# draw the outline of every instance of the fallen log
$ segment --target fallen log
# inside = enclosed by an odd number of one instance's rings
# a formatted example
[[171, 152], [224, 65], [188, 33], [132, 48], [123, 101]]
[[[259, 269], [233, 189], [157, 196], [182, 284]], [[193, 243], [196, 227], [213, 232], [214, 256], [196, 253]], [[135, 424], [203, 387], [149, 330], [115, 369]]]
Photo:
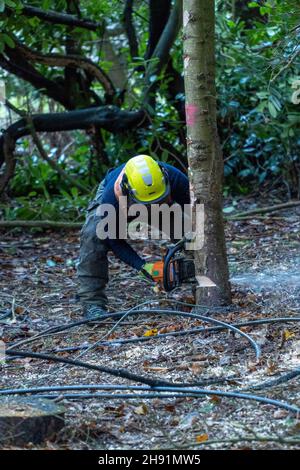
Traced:
[[244, 218], [252, 216], [257, 214], [261, 214], [273, 212], [290, 208], [300, 206], [300, 201], [298, 200], [296, 201], [290, 201], [286, 203], [277, 204], [277, 205], [263, 207], [246, 211], [237, 213], [237, 214], [231, 216], [227, 216], [225, 220], [237, 220], [240, 218]]
[[[65, 222], [61, 221], [39, 220], [11, 220], [7, 221], [3, 220], [0, 223], [0, 228], [16, 228], [21, 227], [25, 228], [62, 229], [77, 229], [82, 227], [84, 221], [80, 222]], [[289, 202], [255, 209], [243, 212], [240, 212], [234, 215], [230, 216], [225, 216], [225, 220], [241, 220], [246, 219], [258, 214], [273, 212], [290, 208], [300, 206], [300, 201], [291, 201]]]
[[81, 228], [84, 222], [65, 222], [61, 221], [39, 220], [0, 220], [0, 229], [3, 228], [31, 228], [54, 229], [76, 229]]

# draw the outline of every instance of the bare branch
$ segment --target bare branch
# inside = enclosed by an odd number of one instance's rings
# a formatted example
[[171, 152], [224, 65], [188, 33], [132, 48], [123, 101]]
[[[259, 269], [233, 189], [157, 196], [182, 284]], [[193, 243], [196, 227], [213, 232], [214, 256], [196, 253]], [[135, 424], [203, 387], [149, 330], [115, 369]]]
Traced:
[[4, 156], [5, 168], [3, 173], [0, 177], [0, 194], [1, 194], [14, 174], [15, 169], [16, 165], [16, 160], [13, 153], [15, 147], [15, 143], [13, 139], [9, 134], [5, 134], [2, 138], [3, 139], [2, 148], [3, 158]]
[[133, 22], [132, 16], [133, 10], [133, 0], [126, 0], [125, 6], [123, 14], [123, 21], [129, 44], [130, 52], [131, 57], [138, 57], [139, 53], [138, 48], [138, 43], [135, 28]]
[[30, 83], [35, 88], [44, 94], [61, 104], [67, 109], [71, 109], [73, 107], [63, 87], [57, 83], [43, 76], [14, 49], [7, 48], [6, 54], [8, 59], [2, 54], [0, 56], [0, 65], [3, 69]]
[[60, 67], [68, 67], [73, 66], [80, 68], [84, 70], [92, 76], [96, 78], [102, 85], [109, 96], [113, 96], [115, 93], [115, 89], [112, 82], [108, 76], [99, 66], [95, 64], [89, 59], [76, 55], [45, 54], [40, 53], [31, 49], [17, 40], [17, 38], [13, 37], [16, 47], [22, 54], [27, 60], [53, 66]]
[[65, 181], [69, 182], [73, 186], [77, 187], [81, 191], [86, 192], [87, 188], [80, 183], [80, 182], [73, 178], [66, 172], [52, 159], [48, 156], [38, 135], [35, 129], [33, 121], [32, 116], [28, 115], [26, 117], [29, 127], [34, 144], [35, 144], [42, 159], [48, 163], [62, 178]]
[[[57, 24], [74, 27], [80, 27], [92, 31], [96, 31], [103, 28], [103, 23], [97, 22], [92, 21], [88, 19], [80, 19], [74, 15], [63, 13], [58, 12], [50, 10], [45, 10], [35, 7], [23, 5], [22, 14], [28, 17], [36, 17], [40, 19], [53, 24]], [[15, 11], [11, 8], [7, 7], [6, 11], [11, 12], [10, 13]]]
[[[104, 129], [115, 134], [124, 132], [141, 127], [146, 127], [149, 123], [146, 113], [142, 110], [134, 111], [124, 111], [115, 106], [104, 106], [102, 107], [93, 107], [69, 112], [37, 114], [32, 116], [33, 124], [36, 132], [45, 132], [68, 131], [80, 129], [87, 130], [94, 126]], [[4, 133], [0, 138], [0, 167], [7, 158], [11, 158], [12, 152], [9, 153], [8, 157], [5, 153], [5, 144], [7, 136], [12, 139], [14, 146], [18, 139], [31, 134], [27, 120], [24, 117], [8, 127]]]
[[147, 101], [150, 92], [152, 91], [153, 87], [150, 80], [151, 76], [159, 74], [163, 67], [168, 61], [170, 51], [175, 40], [181, 27], [182, 21], [182, 0], [176, 0], [171, 13], [168, 21], [152, 54], [151, 59], [156, 59], [158, 60], [151, 61], [148, 66], [146, 72], [146, 81], [150, 84], [145, 92], [144, 96], [144, 100]]

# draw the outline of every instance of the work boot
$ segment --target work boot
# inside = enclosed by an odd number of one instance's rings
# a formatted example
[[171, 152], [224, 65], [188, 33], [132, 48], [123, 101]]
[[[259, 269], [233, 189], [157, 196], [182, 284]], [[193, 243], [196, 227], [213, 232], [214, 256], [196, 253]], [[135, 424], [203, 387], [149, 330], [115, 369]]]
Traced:
[[103, 307], [93, 304], [88, 304], [84, 306], [84, 309], [83, 314], [84, 318], [91, 320], [95, 320], [95, 319], [99, 318], [107, 313], [107, 311], [105, 307]]

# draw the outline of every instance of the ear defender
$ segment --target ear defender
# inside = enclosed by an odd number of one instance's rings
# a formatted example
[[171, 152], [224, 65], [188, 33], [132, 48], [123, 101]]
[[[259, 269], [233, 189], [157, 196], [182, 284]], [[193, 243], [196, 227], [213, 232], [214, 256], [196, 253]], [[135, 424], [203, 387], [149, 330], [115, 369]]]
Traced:
[[124, 172], [120, 185], [123, 195], [128, 197], [129, 196], [129, 192], [128, 179], [126, 174]]
[[168, 185], [169, 183], [169, 176], [167, 171], [164, 166], [160, 163], [159, 162], [159, 166], [161, 170], [164, 177], [165, 184]]

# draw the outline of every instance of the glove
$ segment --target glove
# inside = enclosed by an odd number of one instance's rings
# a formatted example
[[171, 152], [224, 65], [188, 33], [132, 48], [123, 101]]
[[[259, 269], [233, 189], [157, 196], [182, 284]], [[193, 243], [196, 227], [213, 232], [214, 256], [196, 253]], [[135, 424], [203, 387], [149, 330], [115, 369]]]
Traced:
[[159, 282], [162, 281], [163, 277], [163, 261], [155, 261], [157, 262], [149, 263], [145, 263], [142, 267], [141, 272], [146, 278], [151, 280], [155, 282]]

